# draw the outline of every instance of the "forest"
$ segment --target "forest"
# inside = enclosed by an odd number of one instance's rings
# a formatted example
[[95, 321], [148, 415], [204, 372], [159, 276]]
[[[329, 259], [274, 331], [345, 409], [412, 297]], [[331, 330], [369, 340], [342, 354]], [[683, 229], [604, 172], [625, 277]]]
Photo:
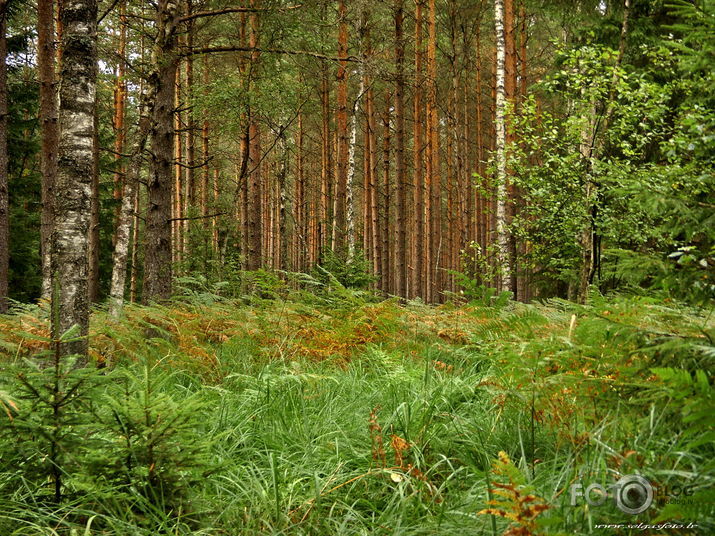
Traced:
[[715, 0], [0, 0], [0, 536], [305, 535], [420, 535], [713, 534], [715, 518]]

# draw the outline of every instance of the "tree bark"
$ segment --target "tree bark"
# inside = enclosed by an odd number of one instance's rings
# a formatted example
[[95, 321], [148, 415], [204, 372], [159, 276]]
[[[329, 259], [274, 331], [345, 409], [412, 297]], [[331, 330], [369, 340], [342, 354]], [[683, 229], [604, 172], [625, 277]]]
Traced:
[[[136, 210], [137, 198], [135, 194], [137, 187], [151, 123], [149, 112], [149, 102], [153, 96], [149, 95], [141, 95], [139, 126], [136, 134], [137, 138], [133, 149], [124, 186], [121, 208], [117, 225], [115, 247], [113, 255], [112, 272], [110, 287], [109, 310], [110, 315], [117, 319], [121, 314], [123, 305], [127, 271], [127, 263], [130, 240], [130, 233]], [[136, 250], [136, 237], [134, 237], [134, 245], [133, 254]], [[134, 257], [132, 261], [132, 269], [136, 262]]]
[[346, 226], [346, 207], [348, 168], [348, 155], [349, 147], [347, 117], [348, 112], [347, 65], [347, 56], [348, 44], [347, 9], [345, 0], [339, 0], [338, 7], [338, 55], [340, 59], [337, 76], [337, 134], [338, 138], [337, 157], [337, 169], [334, 216], [332, 234], [333, 238], [332, 242], [333, 248], [336, 252], [340, 252], [345, 248], [347, 231]]
[[429, 241], [427, 274], [427, 301], [432, 302], [437, 300], [440, 288], [440, 262], [442, 241], [441, 216], [441, 186], [440, 163], [439, 125], [437, 103], [436, 20], [436, 5], [435, 0], [429, 0], [428, 31], [427, 74], [428, 80], [427, 89], [427, 119], [428, 149], [426, 174], [429, 194], [428, 218], [429, 222], [428, 229]]
[[90, 215], [90, 196], [93, 161], [93, 140], [97, 69], [97, 0], [66, 0], [61, 7], [60, 19], [63, 27], [62, 46], [63, 51], [59, 93], [59, 120], [60, 132], [52, 259], [52, 336], [56, 341], [73, 326], [79, 326], [79, 331], [72, 340], [59, 344], [60, 356], [78, 354], [86, 357], [88, 350], [89, 317], [90, 313], [88, 297], [88, 235]]
[[[264, 227], [263, 215], [270, 216], [263, 208], [264, 195], [261, 172], [261, 135], [260, 126], [255, 116], [255, 112], [251, 106], [248, 113], [249, 129], [249, 136], [248, 143], [250, 171], [248, 185], [248, 245], [247, 266], [248, 270], [256, 270], [262, 267], [264, 254], [268, 254], [268, 251], [263, 251]], [[249, 47], [254, 48], [258, 46], [258, 16], [253, 12], [250, 16], [249, 33]], [[251, 55], [251, 78], [257, 68], [260, 53], [253, 51]], [[251, 7], [255, 6], [258, 0], [251, 0]], [[248, 80], [250, 90], [253, 79]]]
[[390, 171], [391, 159], [391, 136], [390, 123], [391, 115], [390, 111], [391, 107], [391, 94], [387, 93], [385, 99], [385, 111], [382, 118], [383, 136], [382, 140], [383, 144], [382, 150], [383, 156], [382, 166], [383, 178], [382, 198], [381, 207], [381, 223], [380, 227], [381, 247], [380, 259], [381, 263], [380, 270], [381, 275], [380, 279], [382, 292], [391, 293], [392, 289], [391, 279], [392, 279], [392, 250], [390, 241], [391, 209], [391, 183], [390, 179], [391, 175]]
[[506, 208], [507, 196], [506, 147], [506, 132], [505, 115], [506, 107], [505, 84], [505, 42], [504, 19], [504, 0], [495, 0], [496, 60], [496, 85], [495, 118], [496, 136], [495, 140], [496, 148], [496, 220], [498, 276], [497, 287], [501, 290], [506, 289], [511, 279], [511, 269], [509, 255], [509, 243], [507, 227], [507, 212]]
[[159, 0], [156, 19], [157, 33], [153, 52], [152, 71], [149, 76], [148, 84], [150, 93], [154, 96], [151, 117], [150, 137], [151, 143], [150, 173], [148, 185], [148, 206], [146, 228], [143, 298], [144, 303], [164, 300], [170, 298], [172, 285], [171, 225], [172, 159], [174, 132], [173, 120], [175, 88], [175, 81], [178, 63], [178, 57], [176, 53], [176, 33], [177, 17], [176, 4], [171, 0]]
[[405, 143], [404, 93], [405, 89], [404, 72], [405, 47], [403, 27], [404, 13], [404, 0], [395, 0], [395, 12], [394, 16], [395, 28], [395, 63], [396, 69], [395, 92], [395, 171], [396, 193], [396, 222], [395, 265], [394, 270], [395, 294], [403, 298], [407, 298], [407, 191], [405, 163], [404, 161]]
[[56, 88], [54, 4], [53, 0], [38, 0], [38, 44], [38, 76], [40, 85], [39, 98], [39, 120], [41, 131], [40, 165], [42, 177], [41, 194], [42, 205], [41, 214], [40, 247], [42, 279], [41, 298], [50, 299], [51, 295], [51, 244], [54, 191], [57, 173], [58, 116]]
[[425, 252], [427, 248], [425, 241], [425, 189], [423, 167], [423, 155], [424, 145], [423, 124], [424, 114], [422, 96], [423, 51], [422, 26], [422, 0], [416, 0], [415, 19], [415, 84], [413, 100], [413, 125], [414, 195], [415, 212], [414, 217], [414, 248], [412, 297], [419, 296], [426, 300]]
[[9, 201], [8, 178], [7, 129], [8, 123], [8, 96], [7, 73], [7, 41], [6, 36], [8, 11], [6, 0], [0, 0], [0, 314], [6, 313], [9, 305], [8, 297], [9, 285], [8, 279], [9, 275]]
[[92, 167], [90, 205], [90, 220], [88, 252], [88, 285], [89, 299], [90, 303], [96, 303], [99, 299], [100, 286], [99, 275], [100, 253], [100, 214], [99, 181], [100, 176], [99, 161], [99, 110], [95, 101], [93, 117], [92, 157], [93, 159]]

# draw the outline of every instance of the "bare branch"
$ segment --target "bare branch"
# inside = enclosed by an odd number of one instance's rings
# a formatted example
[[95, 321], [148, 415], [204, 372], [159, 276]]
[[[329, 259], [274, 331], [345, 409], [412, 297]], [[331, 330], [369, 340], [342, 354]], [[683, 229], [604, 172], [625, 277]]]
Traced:
[[295, 50], [258, 48], [252, 47], [228, 46], [219, 46], [215, 47], [210, 47], [194, 48], [181, 53], [184, 57], [204, 54], [234, 52], [255, 52], [273, 54], [302, 55], [316, 58], [324, 60], [337, 61], [362, 62], [362, 59], [354, 56], [339, 57], [337, 56], [331, 56], [315, 52]]
[[233, 13], [249, 13], [273, 11], [278, 12], [294, 10], [303, 7], [302, 5], [296, 5], [277, 9], [265, 8], [235, 7], [228, 7], [223, 9], [208, 11], [203, 11], [189, 14], [179, 18], [178, 21], [181, 23], [186, 22], [200, 18], [216, 16]]

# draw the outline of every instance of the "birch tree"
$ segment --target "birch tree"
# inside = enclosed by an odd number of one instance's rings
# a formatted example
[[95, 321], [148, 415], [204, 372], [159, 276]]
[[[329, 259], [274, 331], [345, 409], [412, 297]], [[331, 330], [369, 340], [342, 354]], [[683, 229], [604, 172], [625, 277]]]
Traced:
[[86, 356], [88, 347], [89, 315], [88, 286], [88, 239], [93, 151], [94, 109], [97, 72], [97, 0], [65, 0], [60, 6], [60, 19], [63, 29], [61, 46], [63, 52], [59, 92], [59, 125], [60, 129], [57, 186], [54, 202], [55, 206], [54, 227], [52, 237], [52, 274], [53, 278], [52, 315], [52, 333], [55, 340], [73, 326], [79, 326], [79, 336], [60, 345], [60, 355], [80, 354]]
[[495, 120], [496, 134], [495, 146], [496, 150], [496, 222], [498, 277], [498, 288], [503, 289], [511, 279], [511, 271], [508, 248], [509, 245], [506, 224], [507, 180], [506, 163], [506, 130], [505, 115], [506, 109], [505, 86], [505, 41], [504, 18], [504, 0], [495, 0], [496, 60]]

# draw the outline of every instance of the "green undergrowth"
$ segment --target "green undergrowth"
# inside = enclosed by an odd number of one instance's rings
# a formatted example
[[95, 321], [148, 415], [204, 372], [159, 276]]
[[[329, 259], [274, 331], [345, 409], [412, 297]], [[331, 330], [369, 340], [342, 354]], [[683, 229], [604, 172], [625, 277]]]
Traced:
[[[329, 301], [317, 296], [243, 301], [196, 299], [149, 307], [130, 305], [119, 323], [99, 309], [92, 318], [91, 355], [96, 368], [76, 369], [70, 363], [53, 366], [45, 306], [25, 306], [0, 320], [0, 535], [306, 534], [441, 534], [602, 534], [599, 523], [698, 523], [698, 528], [655, 531], [678, 534], [710, 533], [715, 528], [713, 363], [715, 326], [709, 312], [644, 297], [593, 297], [587, 307], [560, 300], [538, 305], [509, 304], [499, 309], [467, 304], [427, 306], [418, 302], [376, 301], [348, 294]], [[597, 507], [572, 494], [571, 485], [612, 484], [628, 473], [642, 475], [655, 485], [655, 504], [639, 515], [624, 514], [609, 499]], [[643, 529], [609, 529], [612, 534], [645, 534]]]

